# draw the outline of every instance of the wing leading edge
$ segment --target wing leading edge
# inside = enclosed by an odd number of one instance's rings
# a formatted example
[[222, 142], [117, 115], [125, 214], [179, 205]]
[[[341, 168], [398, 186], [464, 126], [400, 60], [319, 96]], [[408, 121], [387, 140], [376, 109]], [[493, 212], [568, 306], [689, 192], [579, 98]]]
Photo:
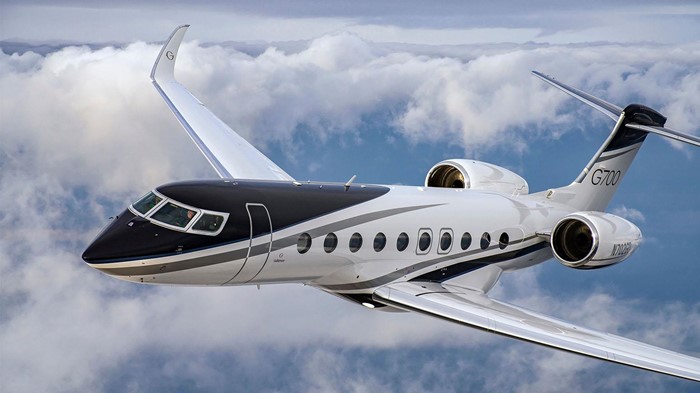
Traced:
[[180, 44], [189, 25], [184, 25], [175, 29], [161, 50], [152, 69], [151, 76], [152, 82], [178, 120], [221, 178], [231, 178], [273, 180], [284, 180], [293, 181], [294, 179], [263, 154], [235, 132], [216, 116], [174, 78], [174, 68]]
[[407, 310], [415, 311], [480, 329], [584, 355], [700, 382], [700, 359], [692, 357], [614, 335], [585, 328], [493, 299], [482, 293], [451, 286], [424, 282], [401, 282], [387, 285], [376, 290], [373, 297], [375, 301]]

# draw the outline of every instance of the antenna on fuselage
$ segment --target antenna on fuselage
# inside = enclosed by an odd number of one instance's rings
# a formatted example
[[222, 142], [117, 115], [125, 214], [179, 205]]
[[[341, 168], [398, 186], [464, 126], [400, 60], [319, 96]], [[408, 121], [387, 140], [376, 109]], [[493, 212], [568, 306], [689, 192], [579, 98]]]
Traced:
[[356, 178], [357, 176], [358, 175], [353, 175], [345, 184], [344, 186], [346, 191], [347, 191]]

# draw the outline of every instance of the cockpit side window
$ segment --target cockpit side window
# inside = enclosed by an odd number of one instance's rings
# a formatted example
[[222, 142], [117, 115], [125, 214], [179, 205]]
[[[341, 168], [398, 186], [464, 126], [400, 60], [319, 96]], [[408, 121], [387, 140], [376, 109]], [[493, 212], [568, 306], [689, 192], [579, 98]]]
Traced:
[[221, 226], [224, 220], [224, 217], [217, 215], [210, 214], [204, 213], [200, 219], [193, 225], [192, 229], [194, 230], [210, 232], [217, 232]]
[[171, 202], [168, 202], [150, 217], [157, 221], [170, 225], [182, 228], [187, 226], [197, 213], [196, 211], [185, 208]]
[[229, 217], [229, 213], [225, 212], [212, 211], [188, 205], [174, 200], [160, 193], [155, 189], [142, 197], [137, 201], [129, 206], [129, 210], [134, 214], [142, 217], [154, 224], [173, 230], [207, 236], [218, 236], [224, 228]]
[[152, 209], [162, 201], [162, 198], [158, 196], [152, 192], [150, 192], [144, 196], [135, 203], [133, 205], [134, 209], [140, 213], [145, 215]]

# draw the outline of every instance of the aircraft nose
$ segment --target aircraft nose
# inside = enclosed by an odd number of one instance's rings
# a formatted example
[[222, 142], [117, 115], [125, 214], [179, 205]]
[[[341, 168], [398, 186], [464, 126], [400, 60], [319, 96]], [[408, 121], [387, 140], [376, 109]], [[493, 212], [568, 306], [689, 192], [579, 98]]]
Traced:
[[92, 242], [85, 250], [82, 255], [83, 260], [90, 265], [130, 261], [177, 253], [181, 252], [183, 248], [189, 249], [191, 244], [187, 242], [190, 237], [187, 233], [171, 230], [152, 224], [149, 220], [135, 215], [127, 209], [109, 224]]
[[127, 232], [129, 223], [136, 217], [132, 213], [127, 210], [118, 216], [108, 225], [98, 235], [85, 250], [82, 255], [82, 259], [89, 264], [104, 263], [113, 261], [121, 255], [125, 249], [129, 247], [129, 242], [135, 239], [129, 239]]
[[109, 254], [104, 251], [106, 251], [104, 245], [105, 243], [102, 238], [102, 235], [100, 235], [88, 246], [82, 254], [82, 259], [87, 263], [97, 263], [102, 260], [106, 259]]

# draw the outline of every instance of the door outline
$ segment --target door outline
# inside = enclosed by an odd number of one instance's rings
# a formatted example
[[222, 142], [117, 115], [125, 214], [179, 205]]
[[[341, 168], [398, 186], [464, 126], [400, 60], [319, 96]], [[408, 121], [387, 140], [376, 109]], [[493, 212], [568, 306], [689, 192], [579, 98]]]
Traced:
[[247, 256], [242, 268], [246, 265], [250, 257], [250, 255], [253, 245], [253, 229], [254, 231], [252, 217], [249, 206], [258, 206], [263, 208], [267, 216], [268, 221], [270, 230], [268, 236], [268, 248], [266, 256], [264, 261], [262, 265], [258, 271], [250, 279], [244, 282], [249, 282], [256, 278], [260, 273], [263, 269], [268, 261], [272, 246], [272, 237], [273, 231], [271, 219], [269, 211], [265, 205], [260, 203], [246, 203], [246, 210], [248, 214], [250, 226], [250, 238]]
[[[251, 257], [251, 251], [254, 239], [253, 236], [254, 230], [252, 214], [251, 215], [250, 206], [257, 206], [263, 208], [267, 216], [270, 232], [267, 234], [268, 238], [268, 250], [264, 261], [256, 273], [250, 278], [242, 282], [245, 283], [249, 282], [257, 277], [266, 265], [272, 248], [272, 232], [273, 232], [271, 219], [269, 211], [265, 205], [260, 203], [245, 203], [246, 211], [248, 215], [250, 232], [249, 233], [249, 240], [246, 257], [238, 272], [222, 285], [225, 285], [231, 282], [243, 273]], [[259, 236], [262, 237], [266, 235], [264, 234]]]

